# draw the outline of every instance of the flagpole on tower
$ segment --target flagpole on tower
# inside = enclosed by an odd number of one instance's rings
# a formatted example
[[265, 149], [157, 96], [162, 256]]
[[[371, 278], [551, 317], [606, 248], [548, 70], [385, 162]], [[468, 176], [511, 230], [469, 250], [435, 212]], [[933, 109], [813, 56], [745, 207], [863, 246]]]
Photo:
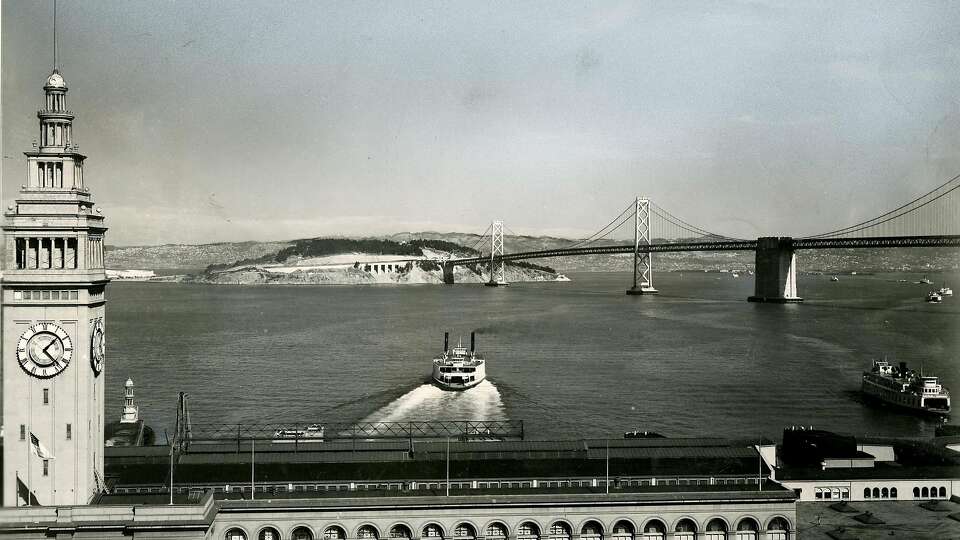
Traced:
[[57, 0], [53, 0], [53, 68], [55, 72], [57, 69]]

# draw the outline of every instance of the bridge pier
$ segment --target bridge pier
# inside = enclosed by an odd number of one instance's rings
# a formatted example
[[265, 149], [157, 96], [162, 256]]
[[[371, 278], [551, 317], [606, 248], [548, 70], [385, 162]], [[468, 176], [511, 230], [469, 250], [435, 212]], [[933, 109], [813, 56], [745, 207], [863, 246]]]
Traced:
[[449, 263], [442, 263], [443, 280], [444, 284], [455, 284], [454, 271], [454, 265]]
[[757, 240], [755, 263], [755, 294], [747, 299], [751, 302], [787, 303], [797, 303], [803, 300], [797, 295], [796, 274], [796, 256], [793, 246], [793, 239], [789, 237], [762, 237]]

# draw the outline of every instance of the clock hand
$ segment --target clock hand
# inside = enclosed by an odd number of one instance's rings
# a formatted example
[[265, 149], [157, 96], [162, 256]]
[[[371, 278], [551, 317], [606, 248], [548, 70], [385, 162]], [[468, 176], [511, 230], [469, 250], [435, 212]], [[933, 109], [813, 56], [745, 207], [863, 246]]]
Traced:
[[48, 351], [49, 348], [54, 345], [55, 341], [51, 340], [50, 342], [47, 346], [42, 349], [42, 352], [46, 355], [52, 360], [56, 360], [54, 358]]

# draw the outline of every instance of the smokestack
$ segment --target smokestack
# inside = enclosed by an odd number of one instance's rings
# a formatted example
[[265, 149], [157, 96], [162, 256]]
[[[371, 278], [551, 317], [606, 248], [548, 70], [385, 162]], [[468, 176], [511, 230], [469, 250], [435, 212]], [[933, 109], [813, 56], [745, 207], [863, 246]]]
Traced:
[[449, 333], [445, 331], [444, 336], [444, 349], [443, 347], [444, 352], [448, 351], [449, 339]]
[[472, 331], [471, 334], [471, 347], [470, 349], [472, 354], [475, 350], [475, 332]]

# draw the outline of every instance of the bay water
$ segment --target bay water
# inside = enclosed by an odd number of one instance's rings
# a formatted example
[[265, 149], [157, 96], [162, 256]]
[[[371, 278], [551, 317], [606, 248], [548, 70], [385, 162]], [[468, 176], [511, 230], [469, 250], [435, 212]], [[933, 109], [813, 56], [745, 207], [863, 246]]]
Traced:
[[[685, 272], [656, 274], [657, 296], [625, 296], [631, 276], [625, 273], [584, 273], [571, 275], [572, 282], [515, 283], [501, 289], [476, 285], [332, 286], [217, 286], [200, 284], [115, 282], [109, 286], [107, 310], [107, 421], [119, 418], [124, 380], [133, 378], [141, 417], [158, 432], [158, 443], [175, 425], [177, 392], [188, 392], [192, 423], [199, 429], [232, 424], [259, 424], [431, 420], [522, 420], [528, 439], [619, 437], [627, 430], [652, 430], [669, 436], [778, 437], [784, 427], [801, 425], [856, 434], [910, 436], [931, 436], [937, 422], [863, 403], [858, 393], [861, 375], [875, 357], [905, 362], [960, 392], [960, 297], [947, 297], [941, 305], [923, 302], [930, 285], [916, 284], [921, 274], [845, 275], [835, 282], [825, 275], [802, 275], [798, 281], [804, 303], [792, 305], [746, 303], [753, 287], [753, 277], [718, 273]], [[446, 392], [429, 384], [431, 359], [441, 351], [444, 331], [468, 345], [470, 332], [477, 331], [478, 351], [486, 357], [488, 381], [466, 392]], [[942, 282], [960, 285], [958, 275], [930, 275], [938, 288]]]

